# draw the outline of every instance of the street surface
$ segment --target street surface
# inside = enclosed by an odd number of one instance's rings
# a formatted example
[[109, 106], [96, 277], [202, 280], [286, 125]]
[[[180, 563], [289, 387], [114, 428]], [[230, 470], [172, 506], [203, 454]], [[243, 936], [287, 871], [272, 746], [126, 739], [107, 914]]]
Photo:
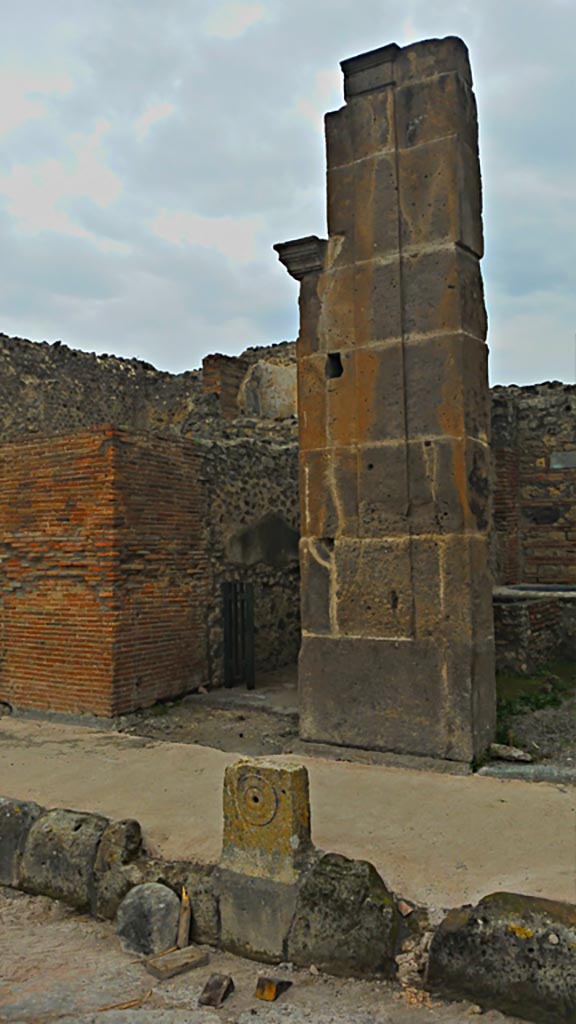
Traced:
[[[301, 970], [293, 971], [269, 967], [219, 953], [212, 953], [210, 964], [167, 981], [157, 981], [130, 955], [122, 951], [112, 925], [92, 920], [43, 897], [31, 897], [0, 886], [0, 1022], [12, 1024], [480, 1024], [516, 1024], [516, 1020], [491, 1010], [480, 1017], [477, 1009], [469, 1004], [448, 1004], [432, 998], [422, 991], [384, 982], [365, 982], [335, 979]], [[212, 971], [232, 975], [236, 989], [220, 1010], [198, 1008], [198, 995]], [[276, 974], [291, 979], [292, 987], [273, 1004], [259, 1001], [253, 995], [258, 974]]]

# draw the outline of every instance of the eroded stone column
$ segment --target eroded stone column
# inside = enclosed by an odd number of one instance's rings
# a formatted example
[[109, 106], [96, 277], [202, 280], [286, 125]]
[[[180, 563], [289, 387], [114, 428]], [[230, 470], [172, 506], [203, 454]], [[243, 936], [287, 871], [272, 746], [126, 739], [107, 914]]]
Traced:
[[301, 494], [302, 645], [299, 668], [302, 737], [307, 740], [471, 761], [493, 737], [495, 706], [491, 582], [488, 569], [489, 473], [486, 319], [479, 262], [483, 249], [476, 110], [467, 51], [461, 40], [450, 38], [401, 47], [391, 45], [343, 62], [346, 106], [326, 117], [329, 240], [309, 238], [276, 246], [281, 260], [301, 283], [298, 351]]

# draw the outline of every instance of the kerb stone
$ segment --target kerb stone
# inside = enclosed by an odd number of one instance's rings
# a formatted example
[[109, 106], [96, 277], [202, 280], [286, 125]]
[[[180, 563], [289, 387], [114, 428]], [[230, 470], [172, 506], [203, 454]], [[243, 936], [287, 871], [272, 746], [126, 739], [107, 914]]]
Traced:
[[431, 943], [427, 982], [429, 989], [453, 998], [470, 998], [484, 1009], [492, 1008], [542, 1024], [574, 1024], [576, 1017], [576, 908], [571, 905], [518, 894], [498, 893], [486, 897], [475, 907], [466, 907], [451, 911], [437, 930]]
[[26, 843], [21, 863], [21, 887], [27, 892], [44, 895], [61, 900], [81, 910], [89, 910], [92, 904], [94, 889], [94, 879], [93, 870], [99, 843], [109, 821], [102, 816], [68, 810], [56, 809], [43, 814], [32, 825]]
[[18, 888], [20, 880], [20, 863], [26, 840], [31, 827], [43, 812], [42, 808], [34, 802], [17, 800], [0, 797], [0, 884]]

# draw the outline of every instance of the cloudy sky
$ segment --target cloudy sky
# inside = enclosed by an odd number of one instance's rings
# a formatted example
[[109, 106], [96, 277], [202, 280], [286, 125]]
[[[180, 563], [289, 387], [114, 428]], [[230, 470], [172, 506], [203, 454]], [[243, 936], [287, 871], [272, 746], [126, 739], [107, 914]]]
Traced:
[[297, 287], [277, 261], [272, 243], [309, 234], [325, 235], [323, 113], [343, 105], [339, 60], [393, 41], [402, 44], [431, 36], [460, 35], [470, 48], [479, 106], [487, 252], [483, 265], [489, 315], [492, 383], [574, 380], [576, 309], [576, 0], [182, 0], [0, 0], [0, 331], [37, 340], [62, 340], [72, 347], [141, 358], [174, 372], [196, 367], [207, 352], [237, 353], [247, 346], [294, 338], [297, 332]]

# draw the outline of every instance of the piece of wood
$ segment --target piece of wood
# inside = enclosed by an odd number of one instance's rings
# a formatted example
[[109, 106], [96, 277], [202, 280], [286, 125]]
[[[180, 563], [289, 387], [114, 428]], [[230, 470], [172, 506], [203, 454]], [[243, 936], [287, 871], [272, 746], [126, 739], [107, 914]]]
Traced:
[[210, 1006], [218, 1009], [234, 990], [234, 983], [231, 976], [222, 974], [214, 973], [210, 977], [206, 983], [202, 992], [199, 998], [199, 1005]]
[[178, 949], [186, 948], [189, 944], [190, 938], [191, 910], [190, 898], [184, 885], [182, 889], [180, 914], [178, 927], [177, 940], [176, 944]]
[[260, 976], [258, 979], [255, 994], [256, 998], [266, 1001], [274, 1001], [285, 991], [292, 986], [292, 982], [288, 980], [264, 976]]
[[147, 971], [159, 979], [163, 980], [197, 967], [204, 966], [209, 963], [209, 954], [194, 947], [190, 946], [183, 949], [167, 954], [150, 957], [142, 961]]
[[98, 1008], [97, 1012], [104, 1012], [116, 1009], [122, 1010], [124, 1009], [139, 1008], [152, 996], [152, 990], [149, 990], [144, 996], [138, 997], [129, 1001], [106, 1005]]

